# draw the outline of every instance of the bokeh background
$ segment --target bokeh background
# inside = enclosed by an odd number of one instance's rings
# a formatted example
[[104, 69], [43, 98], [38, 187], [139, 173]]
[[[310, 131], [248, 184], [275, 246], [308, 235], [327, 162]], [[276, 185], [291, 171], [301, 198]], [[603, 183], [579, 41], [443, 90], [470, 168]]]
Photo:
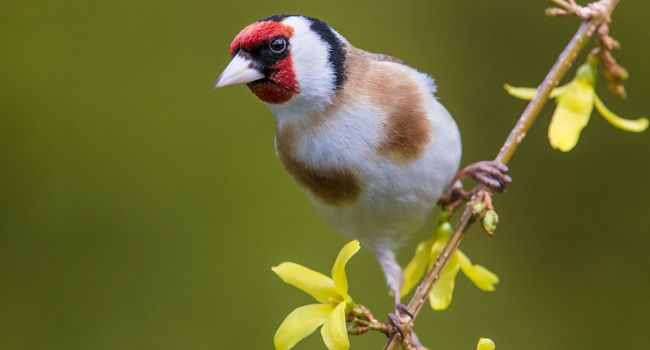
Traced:
[[[493, 157], [525, 104], [506, 95], [501, 84], [537, 85], [576, 28], [576, 21], [544, 18], [545, 1], [322, 1], [318, 2], [169, 0], [55, 1], [0, 1], [0, 349], [271, 349], [273, 332], [287, 313], [311, 298], [284, 284], [269, 271], [271, 266], [289, 259], [326, 272], [345, 239], [325, 224], [275, 158], [273, 148], [274, 121], [268, 110], [242, 86], [212, 91], [213, 80], [227, 63], [229, 41], [244, 25], [274, 13], [303, 13], [324, 19], [359, 47], [396, 56], [437, 78], [440, 99], [458, 120], [464, 139], [464, 164]], [[473, 349], [479, 336], [492, 337], [500, 349], [637, 349], [647, 347], [650, 328], [650, 254], [650, 134], [629, 134], [615, 129], [595, 115], [576, 150], [566, 155], [551, 150], [546, 141], [546, 127], [553, 107], [547, 108], [512, 162], [513, 186], [496, 201], [502, 220], [496, 238], [490, 241], [475, 227], [462, 246], [471, 258], [497, 272], [502, 279], [495, 293], [482, 293], [461, 276], [452, 306], [444, 312], [425, 311], [416, 324], [420, 335], [432, 349]], [[627, 102], [608, 96], [602, 82], [598, 90], [612, 109], [626, 116], [650, 116], [650, 29], [647, 18], [650, 2], [623, 1], [616, 12], [612, 32], [624, 44], [617, 57], [631, 72]], [[383, 317], [391, 309], [380, 270], [369, 253], [361, 252], [348, 267], [352, 295]], [[379, 349], [385, 339], [375, 334], [351, 339], [353, 349]], [[298, 345], [297, 349], [324, 349], [317, 335]], [[417, 242], [413, 241], [399, 253], [405, 263]], [[429, 238], [429, 230], [422, 230], [417, 239]]]

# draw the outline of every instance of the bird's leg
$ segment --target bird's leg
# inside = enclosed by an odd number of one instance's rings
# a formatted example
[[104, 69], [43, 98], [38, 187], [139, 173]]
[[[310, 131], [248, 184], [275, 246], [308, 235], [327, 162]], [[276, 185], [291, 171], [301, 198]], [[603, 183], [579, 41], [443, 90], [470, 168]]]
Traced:
[[508, 167], [503, 163], [496, 161], [481, 161], [469, 165], [461, 170], [454, 179], [454, 182], [462, 180], [463, 178], [470, 177], [479, 183], [497, 192], [503, 192], [506, 186], [512, 182], [512, 178], [508, 174]]
[[378, 260], [387, 282], [388, 286], [393, 294], [396, 304], [398, 304], [400, 300], [400, 291], [403, 281], [403, 275], [402, 270], [396, 259], [394, 252], [389, 247], [370, 247]]
[[393, 294], [395, 311], [393, 315], [398, 316], [405, 314], [399, 310], [405, 311], [406, 309], [401, 303], [400, 292], [403, 281], [403, 275], [402, 270], [398, 262], [392, 249], [384, 247], [378, 247], [373, 250], [379, 262], [386, 279], [389, 288], [392, 294]]
[[374, 249], [375, 254], [381, 266], [387, 281], [389, 287], [393, 295], [394, 311], [388, 315], [388, 322], [395, 332], [399, 333], [400, 337], [407, 340], [407, 343], [410, 344], [412, 349], [424, 349], [421, 344], [416, 334], [412, 331], [408, 334], [404, 334], [402, 330], [404, 324], [412, 323], [413, 316], [406, 306], [401, 303], [400, 293], [403, 281], [403, 275], [402, 270], [395, 257], [394, 253], [391, 249], [382, 248], [378, 249]]

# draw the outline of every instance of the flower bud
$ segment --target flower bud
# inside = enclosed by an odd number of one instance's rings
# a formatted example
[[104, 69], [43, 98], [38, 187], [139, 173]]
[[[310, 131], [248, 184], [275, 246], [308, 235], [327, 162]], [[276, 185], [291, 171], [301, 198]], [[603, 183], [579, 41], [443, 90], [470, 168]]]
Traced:
[[437, 226], [436, 230], [436, 234], [439, 236], [450, 236], [453, 232], [453, 228], [449, 222], [445, 222]]
[[482, 226], [486, 233], [491, 236], [493, 235], [497, 227], [499, 220], [498, 214], [493, 210], [487, 210], [482, 220]]

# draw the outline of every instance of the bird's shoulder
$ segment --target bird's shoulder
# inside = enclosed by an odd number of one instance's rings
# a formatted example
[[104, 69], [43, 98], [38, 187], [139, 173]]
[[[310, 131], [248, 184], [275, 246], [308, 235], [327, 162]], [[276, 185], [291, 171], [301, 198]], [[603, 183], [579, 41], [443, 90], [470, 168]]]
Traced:
[[415, 94], [415, 90], [422, 88], [429, 91], [433, 95], [436, 91], [436, 87], [432, 78], [428, 75], [419, 71], [398, 58], [389, 55], [369, 52], [350, 45], [347, 49], [346, 66], [346, 86], [348, 90], [352, 90], [356, 94], [364, 94], [371, 93], [385, 95], [390, 95], [396, 97]]
[[[358, 104], [361, 100], [380, 112], [383, 118], [380, 142], [376, 150], [379, 155], [386, 156], [399, 163], [407, 163], [418, 159], [423, 154], [430, 139], [432, 125], [429, 118], [429, 107], [434, 99], [434, 87], [432, 79], [427, 75], [390, 56], [367, 52], [360, 49], [353, 48], [348, 51], [346, 73], [346, 81], [335, 105], [341, 106]], [[359, 114], [360, 118], [368, 117]]]

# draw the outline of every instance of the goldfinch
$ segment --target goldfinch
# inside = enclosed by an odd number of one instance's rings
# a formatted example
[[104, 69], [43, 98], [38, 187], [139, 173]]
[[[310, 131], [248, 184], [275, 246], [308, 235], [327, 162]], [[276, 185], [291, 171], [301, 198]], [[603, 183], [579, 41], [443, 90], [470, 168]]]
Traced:
[[436, 86], [431, 77], [390, 56], [367, 52], [355, 47], [323, 21], [302, 15], [274, 15], [260, 20], [246, 27], [238, 33], [230, 45], [231, 61], [217, 80], [215, 88], [236, 84], [246, 84], [253, 93], [269, 107], [276, 120], [275, 147], [277, 157], [326, 220], [344, 235], [357, 239], [377, 257], [398, 307], [402, 270], [395, 257], [394, 250], [424, 224], [431, 215], [439, 198], [450, 191], [460, 176], [470, 174], [477, 180], [495, 189], [500, 189], [510, 181], [504, 165], [481, 162], [457, 174], [461, 158], [461, 138], [455, 121], [435, 96]]

